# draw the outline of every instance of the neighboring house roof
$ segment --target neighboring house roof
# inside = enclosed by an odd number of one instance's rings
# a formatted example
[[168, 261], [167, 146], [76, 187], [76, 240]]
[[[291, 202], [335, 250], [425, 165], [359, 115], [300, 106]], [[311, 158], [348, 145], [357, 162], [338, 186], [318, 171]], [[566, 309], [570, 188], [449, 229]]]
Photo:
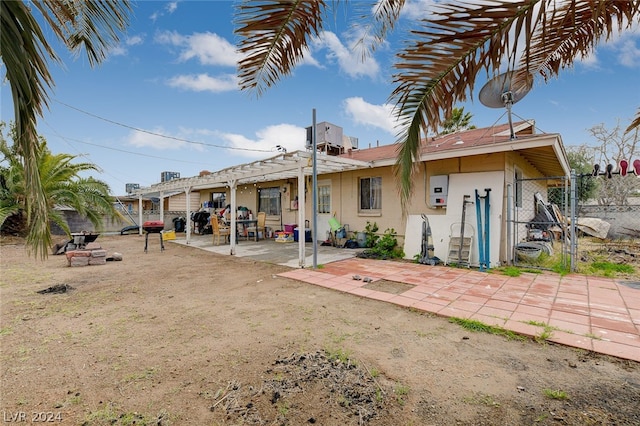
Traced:
[[[570, 169], [559, 134], [535, 134], [535, 121], [522, 121], [513, 124], [516, 139], [510, 139], [510, 128], [508, 124], [495, 125], [491, 127], [469, 130], [423, 139], [420, 151], [420, 161], [427, 161], [509, 151], [517, 151], [522, 155], [535, 167], [546, 176], [564, 176], [569, 175]], [[360, 150], [353, 150], [340, 156], [357, 160], [371, 162], [373, 167], [394, 165], [401, 145], [395, 144]]]

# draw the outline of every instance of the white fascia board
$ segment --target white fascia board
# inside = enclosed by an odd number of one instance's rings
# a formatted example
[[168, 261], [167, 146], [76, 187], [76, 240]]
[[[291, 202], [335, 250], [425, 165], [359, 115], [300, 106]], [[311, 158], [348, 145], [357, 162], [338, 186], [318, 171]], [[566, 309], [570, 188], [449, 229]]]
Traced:
[[568, 161], [568, 158], [562, 142], [559, 134], [558, 137], [553, 145], [553, 149], [557, 157], [566, 176], [570, 176], [571, 171], [571, 167]]
[[478, 147], [460, 148], [453, 150], [422, 154], [419, 161], [428, 161], [488, 154], [502, 152], [520, 151], [532, 148], [537, 148], [556, 145], [557, 135], [553, 134], [552, 137], [545, 135], [541, 137], [531, 138], [525, 141], [519, 140], [517, 142], [511, 141], [502, 142], [489, 145], [483, 145]]

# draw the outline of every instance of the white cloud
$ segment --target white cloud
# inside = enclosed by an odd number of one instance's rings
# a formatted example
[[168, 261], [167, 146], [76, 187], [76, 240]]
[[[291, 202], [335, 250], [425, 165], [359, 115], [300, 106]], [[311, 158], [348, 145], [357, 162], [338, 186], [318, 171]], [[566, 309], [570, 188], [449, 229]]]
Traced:
[[173, 1], [165, 4], [164, 8], [161, 10], [159, 10], [150, 15], [149, 19], [155, 22], [158, 19], [166, 14], [172, 14], [176, 11], [178, 6], [178, 2], [177, 1]]
[[355, 123], [381, 129], [386, 132], [395, 135], [398, 130], [394, 127], [398, 124], [393, 115], [393, 107], [389, 104], [376, 105], [368, 103], [361, 97], [354, 97], [343, 100], [343, 106], [345, 111]]
[[613, 51], [619, 64], [631, 68], [640, 67], [640, 27], [636, 25], [631, 28], [623, 30], [621, 33], [615, 35], [607, 42], [602, 46]]
[[578, 59], [581, 64], [588, 68], [595, 69], [599, 69], [600, 67], [600, 63], [597, 56], [596, 51], [594, 51]]
[[168, 80], [167, 83], [169, 86], [186, 90], [198, 92], [208, 91], [215, 93], [231, 91], [238, 89], [238, 83], [237, 76], [233, 74], [226, 74], [216, 77], [212, 77], [207, 74], [198, 74], [196, 75], [182, 75], [176, 76]]
[[139, 45], [143, 43], [144, 41], [144, 37], [141, 35], [135, 35], [137, 36], [132, 36], [128, 37], [125, 41], [125, 45], [126, 44], [130, 46]]
[[[239, 134], [225, 133], [218, 135], [232, 147], [245, 149], [248, 151], [240, 150], [233, 150], [233, 154], [255, 159], [268, 157], [277, 154], [276, 146], [279, 145], [285, 148], [289, 152], [305, 149], [306, 137], [306, 129], [304, 128], [289, 124], [278, 124], [269, 126], [257, 131], [254, 140]], [[272, 155], [267, 152], [249, 151], [250, 150], [257, 150], [273, 152]]]
[[184, 142], [175, 140], [162, 136], [173, 136], [160, 127], [154, 129], [150, 133], [135, 131], [130, 132], [127, 138], [128, 143], [136, 147], [150, 147], [158, 150], [177, 149], [181, 149], [187, 144]]
[[108, 57], [122, 56], [126, 56], [129, 52], [126, 46], [130, 46], [139, 45], [143, 43], [143, 36], [134, 36], [126, 38], [123, 43], [113, 47], [109, 49], [107, 56]]
[[127, 49], [120, 45], [111, 48], [108, 52], [107, 57], [118, 56], [124, 56], [128, 53]]
[[311, 52], [307, 47], [304, 51], [303, 56], [301, 60], [300, 65], [306, 65], [313, 66], [319, 68], [324, 68], [313, 56]]
[[631, 68], [640, 67], [640, 48], [638, 39], [629, 38], [622, 43], [618, 50], [618, 58], [619, 62], [623, 65]]
[[165, 7], [166, 12], [167, 10], [167, 13], [171, 14], [177, 10], [178, 2], [176, 1], [171, 1], [173, 2], [169, 2]]
[[428, 17], [433, 12], [434, 8], [435, 0], [408, 0], [403, 8], [401, 12], [401, 16], [408, 19], [413, 20], [417, 20], [422, 19]]
[[203, 65], [215, 65], [235, 67], [241, 56], [236, 50], [236, 47], [225, 39], [214, 33], [207, 32], [203, 33], [197, 33], [187, 36], [174, 32], [166, 31], [156, 35], [155, 41], [159, 43], [172, 45], [182, 48], [179, 57], [179, 61], [186, 61], [195, 58]]
[[205, 144], [185, 142], [188, 141], [201, 142], [205, 139], [212, 137], [212, 132], [208, 130], [198, 129], [190, 129], [181, 127], [177, 133], [173, 134], [161, 127], [157, 127], [147, 132], [135, 130], [130, 132], [126, 138], [126, 142], [131, 145], [137, 147], [146, 147], [158, 150], [183, 150], [187, 148], [201, 152], [205, 150]]
[[333, 32], [324, 31], [312, 43], [314, 50], [319, 50], [326, 48], [329, 52], [325, 57], [332, 62], [337, 62], [341, 70], [348, 75], [354, 78], [364, 76], [374, 78], [378, 76], [380, 68], [378, 63], [372, 57], [368, 57], [363, 60], [362, 56], [358, 49], [353, 49], [353, 45], [349, 46], [345, 46]]

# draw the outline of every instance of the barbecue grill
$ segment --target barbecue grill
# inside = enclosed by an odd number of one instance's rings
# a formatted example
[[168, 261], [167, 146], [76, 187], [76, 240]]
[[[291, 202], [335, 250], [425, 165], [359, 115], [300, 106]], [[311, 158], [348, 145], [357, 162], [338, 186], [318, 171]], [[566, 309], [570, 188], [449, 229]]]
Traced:
[[142, 227], [145, 232], [145, 246], [144, 251], [147, 252], [148, 242], [148, 238], [149, 234], [153, 233], [157, 233], [160, 238], [161, 247], [161, 251], [164, 251], [164, 246], [162, 236], [162, 232], [164, 228], [164, 221], [145, 221]]

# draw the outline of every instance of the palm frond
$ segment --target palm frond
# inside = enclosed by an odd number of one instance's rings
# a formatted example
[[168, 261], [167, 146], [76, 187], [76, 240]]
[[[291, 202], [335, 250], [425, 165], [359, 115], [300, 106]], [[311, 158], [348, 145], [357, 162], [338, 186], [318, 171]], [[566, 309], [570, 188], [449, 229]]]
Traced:
[[73, 52], [81, 46], [85, 46], [91, 65], [101, 62], [105, 57], [107, 49], [117, 40], [117, 31], [125, 28], [128, 22], [129, 1], [66, 1], [42, 0], [27, 3], [22, 1], [0, 1], [0, 50], [13, 100], [16, 135], [14, 141], [19, 148], [19, 153], [24, 159], [25, 208], [30, 231], [27, 237], [27, 245], [31, 253], [42, 258], [47, 256], [51, 240], [49, 225], [49, 212], [38, 169], [38, 140], [36, 126], [38, 116], [42, 116], [43, 108], [47, 106], [47, 90], [53, 86], [53, 80], [48, 69], [48, 61], [59, 61], [58, 57], [48, 43], [38, 22], [33, 16], [31, 6], [40, 11], [55, 35], [63, 41]]
[[239, 44], [239, 52], [246, 56], [237, 64], [241, 90], [250, 90], [260, 96], [264, 90], [279, 81], [282, 76], [289, 75], [297, 63], [301, 60], [311, 38], [318, 35], [322, 27], [322, 17], [326, 6], [324, 0], [293, 0], [289, 1], [273, 0], [251, 1], [245, 0], [237, 6], [236, 16], [239, 27], [235, 32], [241, 37]]
[[67, 236], [71, 237], [71, 230], [64, 216], [61, 211], [51, 209], [50, 214], [50, 221], [59, 227]]
[[506, 1], [493, 1], [480, 4], [458, 3], [442, 4], [432, 17], [424, 20], [420, 29], [411, 32], [416, 38], [413, 43], [398, 54], [398, 61], [395, 66], [399, 71], [395, 77], [396, 88], [389, 98], [394, 104], [401, 124], [397, 142], [403, 145], [396, 162], [399, 190], [404, 208], [411, 195], [411, 178], [415, 167], [409, 160], [417, 160], [419, 155], [421, 135], [426, 136], [430, 131], [437, 132], [444, 118], [450, 116], [455, 105], [471, 96], [478, 73], [482, 70], [498, 69], [501, 61], [506, 55], [508, 62], [513, 62], [515, 44], [510, 40], [517, 40], [524, 28], [529, 28], [535, 2], [517, 3]]
[[[590, 53], [599, 40], [610, 37], [613, 33], [629, 27], [638, 18], [640, 2], [576, 0], [564, 2], [549, 0], [531, 0], [519, 2], [505, 1], [454, 2], [442, 3], [432, 16], [422, 21], [420, 29], [412, 32], [416, 39], [398, 55], [396, 82], [397, 86], [390, 98], [394, 103], [405, 128], [412, 129], [419, 124], [424, 135], [431, 131], [436, 132], [444, 117], [450, 116], [454, 105], [472, 96], [477, 75], [483, 70], [488, 74], [496, 74], [501, 68], [516, 69], [523, 79], [532, 72], [547, 79], [572, 64], [578, 56]], [[410, 195], [411, 175], [407, 170], [398, 172], [401, 179], [399, 185], [402, 198]], [[410, 151], [402, 154], [417, 159], [420, 146], [409, 142]], [[396, 165], [400, 168], [407, 166], [407, 157], [398, 157]], [[401, 131], [398, 142], [405, 143], [410, 130]]]
[[579, 1], [552, 3], [548, 0], [542, 3], [543, 8], [540, 12], [542, 21], [535, 27], [530, 40], [525, 47], [525, 53], [520, 61], [519, 68], [524, 68], [535, 74], [539, 74], [546, 80], [557, 75], [561, 70], [572, 66], [576, 59], [586, 56], [594, 51], [600, 41], [609, 40], [615, 32], [620, 32], [631, 27], [640, 12], [640, 3], [631, 1], [611, 1], [607, 0], [591, 1], [585, 0]]
[[640, 128], [640, 107], [637, 112], [635, 117], [625, 131], [626, 132], [631, 132], [632, 130]]
[[129, 14], [131, 10], [131, 2], [126, 0], [106, 2], [93, 0], [73, 1], [62, 2], [54, 0], [44, 0], [35, 4], [55, 34], [69, 49], [73, 54], [78, 54], [81, 48], [85, 48], [91, 67], [100, 64], [105, 59], [109, 49], [118, 44], [120, 32], [125, 30], [129, 22]]
[[356, 45], [362, 47], [362, 58], [364, 59], [374, 51], [381, 44], [385, 41], [389, 33], [395, 28], [406, 0], [379, 0], [373, 7], [373, 12], [369, 3], [359, 3], [362, 7], [367, 8], [361, 15], [357, 23], [357, 27], [362, 34]]
[[15, 204], [7, 205], [0, 205], [0, 229], [7, 219], [9, 217], [18, 213], [21, 209], [20, 205], [16, 203]]
[[42, 108], [47, 105], [47, 89], [54, 84], [47, 66], [47, 58], [56, 61], [57, 57], [48, 43], [40, 27], [23, 1], [2, 1], [0, 5], [0, 49], [6, 72], [6, 78], [10, 85], [14, 106], [17, 151], [24, 159], [25, 211], [27, 215], [27, 223], [33, 224], [27, 237], [27, 245], [36, 256], [45, 257], [51, 240], [48, 224], [48, 212], [37, 166], [38, 150], [36, 127], [36, 117], [42, 114]]

